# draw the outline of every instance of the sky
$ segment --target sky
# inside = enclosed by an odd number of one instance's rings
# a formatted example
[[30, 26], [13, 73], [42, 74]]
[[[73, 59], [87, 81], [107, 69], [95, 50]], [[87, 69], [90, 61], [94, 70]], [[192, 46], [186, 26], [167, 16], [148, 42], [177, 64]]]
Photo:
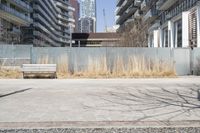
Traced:
[[105, 31], [104, 28], [105, 30], [105, 26], [103, 14], [103, 9], [105, 9], [107, 23], [108, 27], [110, 27], [114, 25], [115, 25], [115, 14], [116, 4], [116, 0], [98, 0], [96, 1], [97, 3], [97, 32], [101, 32]]

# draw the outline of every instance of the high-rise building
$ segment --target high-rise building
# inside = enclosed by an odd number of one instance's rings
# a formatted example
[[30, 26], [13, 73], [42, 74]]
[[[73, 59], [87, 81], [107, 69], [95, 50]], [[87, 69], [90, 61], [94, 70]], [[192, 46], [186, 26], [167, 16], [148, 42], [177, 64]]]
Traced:
[[73, 12], [73, 17], [75, 20], [75, 25], [74, 32], [79, 32], [78, 24], [80, 16], [80, 4], [78, 0], [69, 0], [71, 5], [75, 10]]
[[31, 11], [32, 13], [32, 8], [30, 5], [30, 0], [25, 0], [27, 1], [21, 0], [0, 0], [0, 43], [19, 43], [21, 42], [22, 34], [21, 36], [22, 30], [22, 28], [20, 27], [29, 26], [33, 21], [30, 16]]
[[117, 4], [116, 13], [117, 16], [116, 23], [121, 27], [117, 30], [122, 31], [126, 29], [127, 26], [131, 31], [130, 24], [133, 28], [139, 21], [143, 27], [147, 27], [146, 32], [148, 44], [149, 47], [200, 47], [200, 29], [199, 31], [200, 23], [200, 4], [199, 0], [125, 0], [127, 1], [121, 0], [117, 0]]
[[75, 22], [72, 15], [73, 15], [74, 8], [72, 8], [68, 0], [0, 0], [1, 4], [0, 5], [0, 16], [1, 20], [0, 27], [7, 33], [1, 35], [3, 39], [0, 40], [4, 41], [11, 40], [10, 42], [15, 43], [22, 43], [26, 44], [29, 43], [35, 46], [52, 46], [56, 47], [65, 46], [70, 46], [71, 34], [70, 27], [74, 27]]
[[[89, 31], [92, 32], [96, 32], [96, 19], [97, 21], [96, 16], [96, 0], [81, 0], [81, 16], [79, 20], [79, 26], [80, 32]], [[92, 30], [93, 31], [91, 31], [91, 27], [93, 27]], [[85, 24], [87, 25], [84, 25]], [[85, 29], [82, 29], [83, 28]]]
[[96, 18], [96, 0], [81, 0], [81, 17], [87, 17]]
[[74, 25], [74, 19], [71, 18], [73, 18], [72, 13], [74, 10], [70, 5], [68, 0], [34, 0], [32, 1], [33, 9], [33, 18], [34, 22], [33, 23], [33, 33], [34, 37], [33, 40], [33, 44], [36, 46], [53, 46], [57, 47], [62, 46], [69, 46], [70, 42], [70, 25]]
[[90, 33], [95, 31], [95, 23], [94, 19], [93, 19], [89, 17], [83, 17], [85, 18], [80, 18], [79, 21], [79, 31], [82, 33]]

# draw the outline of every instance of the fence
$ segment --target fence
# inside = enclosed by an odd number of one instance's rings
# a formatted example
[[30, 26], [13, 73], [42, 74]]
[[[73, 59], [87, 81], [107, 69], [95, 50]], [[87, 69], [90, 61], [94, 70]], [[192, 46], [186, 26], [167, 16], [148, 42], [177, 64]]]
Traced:
[[30, 63], [30, 58], [31, 50], [32, 46], [30, 45], [0, 45], [0, 63], [5, 66], [19, 66], [24, 63]]
[[164, 48], [138, 48], [116, 47], [111, 47], [89, 48], [73, 48], [61, 47], [57, 48], [53, 47], [33, 47], [30, 45], [0, 45], [0, 59], [1, 63], [5, 66], [19, 66], [24, 63], [37, 63], [41, 62], [41, 58], [43, 61], [47, 60], [51, 63], [57, 63], [58, 60], [68, 60], [69, 68], [84, 69], [90, 60], [99, 60], [106, 57], [106, 60], [109, 60], [108, 66], [111, 66], [114, 59], [120, 57], [122, 58], [124, 62], [127, 62], [128, 57], [133, 56], [141, 56], [148, 57], [154, 59], [167, 60], [171, 62], [174, 62], [176, 71], [178, 75], [189, 75], [196, 71], [197, 58], [200, 57], [200, 48], [195, 48], [197, 49], [192, 50], [188, 48], [183, 49], [183, 48], [178, 49]]

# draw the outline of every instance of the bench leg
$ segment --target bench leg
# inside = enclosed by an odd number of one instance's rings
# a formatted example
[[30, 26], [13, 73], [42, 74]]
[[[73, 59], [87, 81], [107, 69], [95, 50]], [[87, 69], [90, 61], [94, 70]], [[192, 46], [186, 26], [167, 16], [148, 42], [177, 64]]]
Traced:
[[57, 79], [57, 75], [58, 74], [54, 73], [54, 78]]
[[23, 71], [23, 77], [25, 80], [26, 76], [25, 78], [25, 73]]

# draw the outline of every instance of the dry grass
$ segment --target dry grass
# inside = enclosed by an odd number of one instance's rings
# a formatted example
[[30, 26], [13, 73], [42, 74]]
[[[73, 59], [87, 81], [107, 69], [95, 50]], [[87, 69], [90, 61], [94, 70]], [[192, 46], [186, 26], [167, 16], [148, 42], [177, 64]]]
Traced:
[[172, 77], [176, 76], [176, 74], [173, 63], [172, 63], [169, 61], [164, 61], [160, 59], [156, 59], [152, 60], [152, 59], [142, 56], [140, 57], [132, 56], [128, 58], [128, 62], [125, 63], [123, 58], [118, 57], [117, 59], [115, 65], [114, 63], [113, 73], [112, 73], [114, 77]]
[[17, 79], [22, 78], [22, 72], [21, 74], [20, 70], [16, 69], [9, 69], [1, 68], [0, 71], [0, 79]]
[[0, 79], [17, 79], [22, 78], [22, 74], [20, 70], [15, 68], [5, 68], [4, 65], [5, 61], [4, 63], [1, 59], [0, 61]]
[[[127, 59], [124, 59], [118, 55], [111, 64], [106, 57], [102, 57], [94, 58], [90, 57], [89, 56], [88, 61], [85, 65], [80, 67], [76, 61], [73, 63], [75, 64], [70, 67], [69, 66], [69, 61], [68, 56], [64, 55], [54, 59], [47, 56], [44, 56], [38, 59], [36, 63], [41, 64], [47, 64], [56, 63], [57, 65], [57, 76], [62, 79], [65, 78], [139, 78], [160, 77], [175, 77], [176, 75], [173, 62], [165, 60], [148, 58], [144, 56], [131, 56]], [[19, 70], [15, 70], [1, 69], [1, 66], [0, 68], [0, 78], [21, 78], [22, 74]]]
[[57, 57], [56, 61], [55, 61], [48, 56], [43, 56], [39, 58], [36, 62], [38, 64], [52, 64], [56, 62], [57, 66], [57, 77], [60, 78], [65, 78], [69, 77], [70, 74], [68, 64], [68, 58], [67, 56], [63, 56]]
[[70, 73], [69, 70], [68, 57], [66, 56], [63, 56], [59, 57], [59, 58], [57, 62], [57, 74], [58, 78], [65, 78], [69, 77]]
[[83, 70], [73, 69], [75, 70], [74, 73], [71, 74], [72, 77], [76, 77], [89, 78], [105, 78], [109, 76], [110, 75], [110, 71], [107, 65], [107, 59], [105, 57], [101, 57], [98, 59], [96, 59], [89, 57], [87, 67], [86, 66], [85, 70]]
[[101, 57], [97, 59], [93, 58], [90, 57], [88, 60], [88, 64], [87, 64], [85, 69], [83, 70], [78, 70], [76, 65], [73, 72], [74, 73], [68, 73], [68, 76], [65, 77], [74, 78], [135, 78], [162, 77], [174, 77], [177, 75], [176, 74], [173, 62], [169, 61], [165, 61], [160, 59], [153, 59], [155, 60], [142, 56], [138, 57], [134, 56], [130, 56], [126, 62], [122, 57], [118, 56], [114, 61], [112, 67], [108, 67], [108, 61], [105, 57]]

